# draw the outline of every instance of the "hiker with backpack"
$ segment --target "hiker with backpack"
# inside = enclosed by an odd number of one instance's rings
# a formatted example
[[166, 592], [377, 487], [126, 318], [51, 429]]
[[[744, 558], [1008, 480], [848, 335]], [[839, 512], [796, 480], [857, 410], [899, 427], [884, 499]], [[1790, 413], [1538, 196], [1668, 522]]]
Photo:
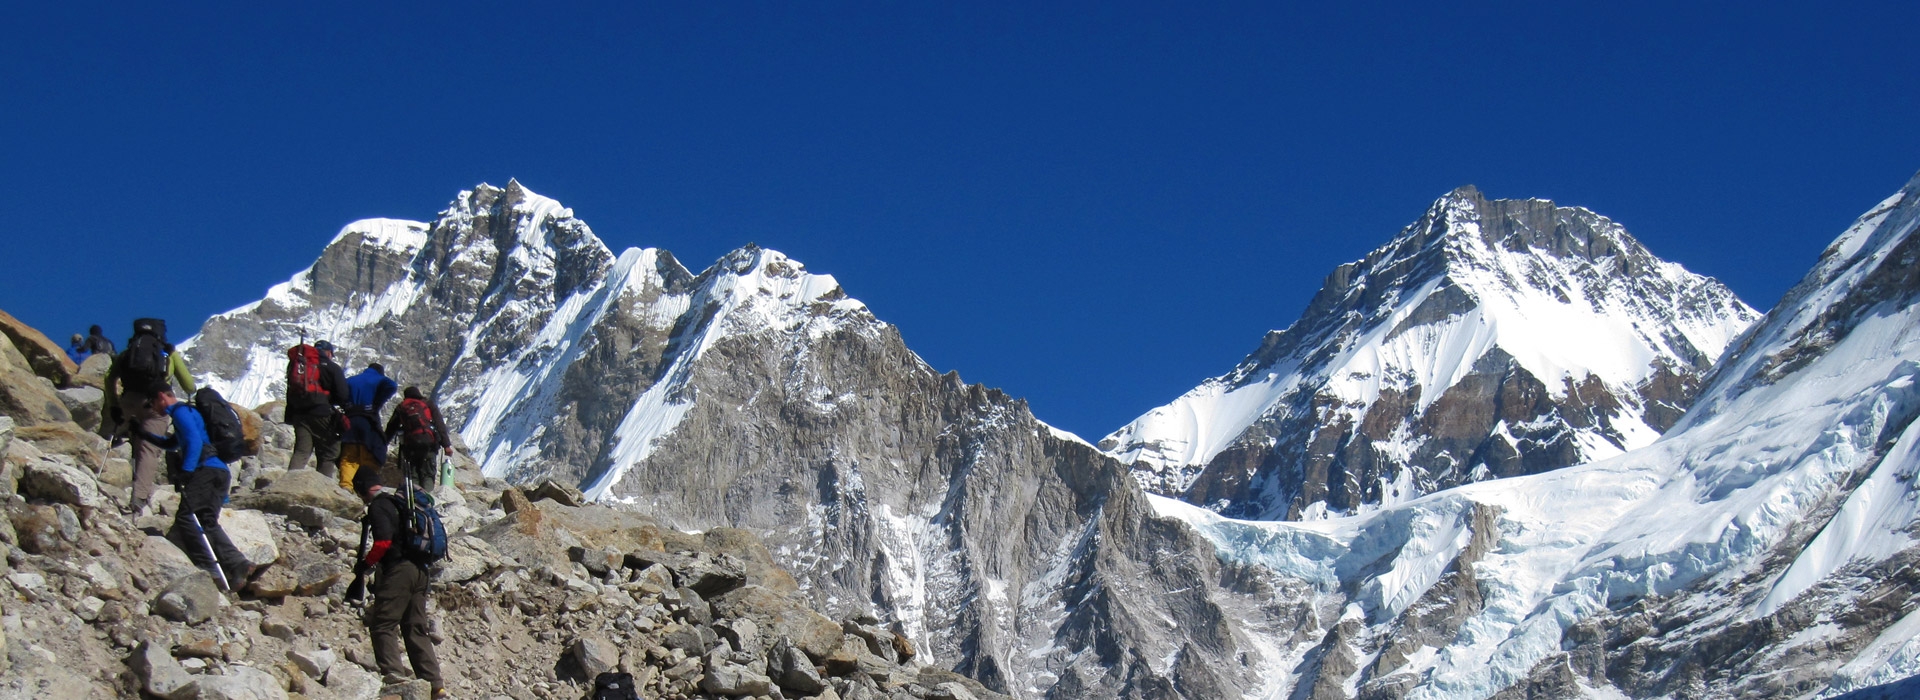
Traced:
[[[154, 407], [171, 417], [172, 433], [165, 438], [142, 430], [135, 438], [161, 448], [177, 451], [182, 457], [175, 483], [181, 492], [181, 500], [172, 526], [166, 534], [167, 539], [186, 553], [195, 565], [207, 571], [227, 590], [234, 590], [247, 581], [254, 568], [229, 539], [218, 521], [231, 483], [231, 473], [220, 451], [237, 449], [230, 444], [238, 441], [239, 419], [223, 401], [204, 404], [210, 416], [203, 414], [201, 409], [178, 399], [170, 386], [162, 386], [155, 392]], [[208, 423], [220, 423], [227, 434], [218, 442], [209, 434]], [[229, 413], [223, 416], [215, 412], [223, 409]]]
[[435, 482], [434, 455], [437, 449], [450, 457], [452, 453], [450, 435], [446, 429], [438, 405], [427, 399], [417, 386], [407, 386], [403, 393], [403, 399], [386, 425], [385, 436], [388, 441], [399, 438], [399, 455], [403, 473], [412, 483], [429, 487]]
[[397, 383], [385, 376], [383, 366], [372, 362], [366, 370], [348, 379], [349, 399], [345, 412], [347, 424], [341, 439], [340, 471], [339, 478], [342, 487], [351, 490], [355, 475], [362, 468], [383, 469], [385, 465], [388, 449], [387, 440], [380, 428], [380, 409], [398, 390]]
[[[141, 432], [158, 435], [168, 432], [169, 415], [155, 407], [156, 398], [162, 389], [170, 389], [169, 378], [178, 381], [189, 393], [196, 387], [178, 353], [171, 353], [172, 345], [166, 341], [165, 321], [158, 319], [144, 318], [134, 321], [134, 334], [128, 341], [126, 349], [115, 357], [104, 382], [112, 422], [131, 436], [137, 436]], [[127, 513], [140, 518], [148, 513], [162, 451], [150, 442], [136, 439], [132, 447], [134, 481]]]
[[[372, 639], [377, 667], [390, 682], [406, 678], [410, 674], [431, 684], [434, 698], [446, 697], [426, 606], [430, 585], [429, 567], [446, 553], [445, 530], [425, 493], [414, 492], [411, 499], [389, 492], [381, 483], [378, 469], [364, 469], [356, 475], [354, 490], [367, 504], [367, 514], [362, 522], [362, 543], [372, 542], [356, 564], [356, 584], [363, 584], [365, 574], [372, 572], [374, 599], [363, 615]], [[350, 585], [346, 599], [355, 603], [364, 597], [365, 585]]]
[[105, 336], [102, 327], [96, 324], [90, 326], [89, 333], [86, 339], [86, 347], [91, 354], [103, 354], [111, 356], [116, 354], [117, 350], [112, 341]]
[[295, 442], [290, 459], [289, 470], [305, 469], [310, 456], [318, 459], [317, 469], [330, 477], [336, 474], [340, 452], [341, 422], [338, 409], [346, 404], [349, 392], [344, 372], [333, 360], [333, 346], [323, 339], [310, 345], [302, 343], [288, 350], [289, 360], [284, 420], [294, 428]]

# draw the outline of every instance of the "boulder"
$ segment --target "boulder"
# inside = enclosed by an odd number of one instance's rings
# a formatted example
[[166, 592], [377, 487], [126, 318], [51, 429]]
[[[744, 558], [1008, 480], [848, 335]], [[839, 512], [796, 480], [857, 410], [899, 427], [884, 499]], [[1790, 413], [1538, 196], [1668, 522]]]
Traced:
[[706, 673], [698, 687], [710, 693], [729, 696], [764, 696], [771, 692], [773, 685], [769, 678], [744, 666], [733, 663], [721, 654], [709, 654], [706, 661]]
[[81, 534], [77, 518], [63, 518], [59, 508], [45, 505], [28, 505], [11, 509], [8, 515], [9, 523], [14, 533], [14, 543], [28, 553], [50, 555], [64, 552]]
[[165, 618], [190, 625], [196, 625], [210, 618], [225, 599], [210, 574], [197, 571], [195, 573], [183, 576], [169, 584], [155, 601], [154, 611]]
[[110, 446], [106, 440], [72, 423], [54, 423], [16, 429], [16, 439], [29, 442], [44, 454], [64, 456], [92, 473], [98, 473], [103, 463], [103, 455], [109, 452]]
[[679, 586], [691, 589], [706, 598], [716, 597], [746, 585], [745, 566], [736, 558], [725, 554], [715, 555], [702, 552], [674, 553], [643, 550], [626, 555], [626, 565], [630, 568], [643, 570], [652, 565], [659, 564], [674, 572]]
[[21, 474], [18, 489], [24, 495], [91, 510], [108, 504], [100, 492], [93, 474], [77, 466], [54, 459], [46, 459], [28, 463]]
[[353, 663], [335, 663], [326, 675], [324, 692], [311, 696], [317, 700], [359, 700], [378, 697], [382, 686], [381, 679], [377, 674]]
[[356, 519], [364, 513], [364, 505], [357, 496], [339, 486], [336, 478], [326, 476], [311, 468], [287, 472], [274, 480], [267, 487], [233, 497], [233, 507], [286, 515], [296, 506], [319, 507], [343, 518]]
[[526, 496], [530, 501], [551, 500], [569, 507], [578, 507], [586, 504], [586, 499], [583, 493], [576, 488], [551, 480], [546, 480]]
[[171, 582], [200, 571], [192, 562], [185, 553], [162, 536], [147, 536], [140, 544], [136, 559], [146, 562], [145, 574], [148, 580], [162, 583]]
[[827, 684], [805, 653], [793, 645], [789, 639], [783, 637], [778, 640], [767, 655], [767, 672], [782, 688], [804, 696], [818, 694], [827, 688]]
[[251, 410], [255, 415], [271, 423], [280, 424], [286, 423], [285, 416], [285, 402], [280, 400], [273, 400], [255, 407]]
[[199, 700], [287, 700], [288, 694], [278, 679], [270, 673], [250, 666], [232, 665], [222, 675], [203, 675], [198, 679]]
[[15, 421], [11, 418], [6, 416], [0, 416], [0, 458], [3, 458], [6, 454], [14, 437], [16, 425]]
[[727, 618], [751, 618], [764, 625], [772, 620], [774, 616], [784, 610], [795, 607], [797, 603], [787, 596], [773, 590], [755, 585], [749, 585], [710, 599], [710, 603], [716, 616]]
[[325, 678], [327, 673], [337, 660], [337, 655], [330, 649], [315, 648], [308, 644], [296, 644], [294, 648], [288, 651], [287, 658], [297, 666], [310, 678], [319, 679]]
[[977, 700], [977, 696], [972, 693], [965, 685], [957, 682], [944, 682], [933, 687], [927, 696], [928, 700]]
[[765, 587], [784, 593], [797, 593], [800, 589], [797, 580], [774, 560], [771, 552], [760, 537], [749, 530], [739, 528], [721, 527], [708, 530], [702, 536], [704, 549], [719, 554], [729, 555], [742, 564], [746, 583]]
[[840, 647], [843, 633], [841, 626], [825, 616], [813, 611], [804, 609], [787, 609], [775, 615], [770, 628], [770, 635], [789, 638], [794, 646], [798, 647], [814, 660], [824, 659]]
[[614, 669], [620, 663], [620, 649], [606, 640], [591, 636], [584, 636], [575, 640], [568, 651], [586, 677], [590, 679]]
[[93, 355], [79, 365], [77, 370], [69, 380], [69, 385], [89, 387], [105, 390], [105, 377], [109, 373], [114, 357], [107, 355]]
[[57, 394], [53, 382], [36, 374], [27, 360], [8, 338], [0, 334], [0, 415], [10, 416], [23, 426], [71, 422], [70, 414]]
[[66, 354], [64, 348], [37, 330], [4, 311], [0, 311], [0, 331], [26, 359], [34, 374], [47, 379], [57, 386], [67, 386], [78, 368]]
[[713, 621], [713, 615], [710, 605], [696, 592], [691, 589], [683, 587], [675, 590], [681, 601], [682, 616], [688, 623], [700, 625], [710, 625]]
[[142, 645], [129, 659], [130, 665], [144, 690], [151, 695], [170, 700], [186, 700], [197, 696], [198, 690], [195, 677], [191, 675], [174, 659], [165, 643], [157, 644], [150, 642]]
[[440, 563], [436, 577], [441, 580], [455, 583], [469, 581], [486, 573], [501, 561], [501, 557], [486, 541], [474, 536], [460, 536], [449, 541], [448, 556]]
[[261, 566], [271, 564], [279, 560], [280, 553], [267, 520], [263, 514], [257, 511], [240, 509], [227, 509], [221, 514], [220, 524], [236, 548], [254, 565]]
[[509, 488], [502, 492], [500, 499], [500, 507], [505, 513], [513, 514], [530, 508], [530, 502], [524, 494], [517, 488]]
[[73, 387], [57, 390], [57, 394], [69, 411], [75, 424], [88, 431], [97, 430], [103, 415], [104, 403], [104, 392], [98, 388], [88, 387]]

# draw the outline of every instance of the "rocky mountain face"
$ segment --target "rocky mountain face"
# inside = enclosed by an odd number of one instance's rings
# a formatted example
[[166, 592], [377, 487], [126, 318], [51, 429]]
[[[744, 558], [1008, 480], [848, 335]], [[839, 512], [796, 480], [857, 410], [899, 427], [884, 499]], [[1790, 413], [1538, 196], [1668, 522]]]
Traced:
[[1920, 177], [1843, 233], [1808, 276], [1726, 354], [1690, 412], [1659, 442], [1620, 456], [1544, 473], [1472, 484], [1354, 517], [1297, 523], [1239, 521], [1169, 498], [1154, 501], [1160, 512], [1185, 520], [1216, 544], [1223, 560], [1255, 565], [1275, 582], [1306, 590], [1318, 609], [1340, 611], [1302, 627], [1272, 660], [1296, 698], [1559, 698], [1592, 697], [1761, 698], [1900, 697], [1897, 682], [1920, 671], [1920, 547], [1913, 530], [1920, 508], [1913, 479], [1920, 469], [1920, 276]]
[[[693, 275], [662, 250], [630, 250], [614, 256], [566, 208], [513, 184], [464, 192], [432, 224], [378, 219], [348, 225], [314, 265], [258, 302], [216, 317], [185, 345], [191, 366], [242, 405], [269, 400], [283, 391], [284, 348], [301, 338], [329, 338], [352, 369], [381, 360], [400, 381], [432, 388], [489, 476], [526, 484], [552, 477], [579, 484], [587, 496], [647, 514], [676, 529], [739, 527], [758, 532], [814, 604], [833, 615], [872, 615], [897, 629], [931, 662], [1021, 697], [1153, 696], [1216, 697], [1260, 681], [1239, 659], [1247, 644], [1215, 601], [1219, 565], [1209, 544], [1177, 525], [1156, 519], [1124, 467], [1080, 440], [1036, 421], [1022, 401], [930, 368], [833, 280], [772, 251], [746, 246]], [[1194, 630], [1164, 620], [1210, 620]]]
[[1100, 448], [1129, 464], [1145, 488], [1237, 518], [1312, 519], [1402, 502], [1452, 486], [1561, 468], [1612, 456], [1649, 444], [1679, 420], [1717, 356], [1759, 315], [1718, 282], [1656, 258], [1616, 223], [1590, 211], [1539, 200], [1490, 200], [1468, 186], [1444, 196], [1400, 235], [1361, 260], [1336, 268], [1300, 318], [1284, 331], [1273, 331], [1236, 369], [1137, 419], [1100, 442]]

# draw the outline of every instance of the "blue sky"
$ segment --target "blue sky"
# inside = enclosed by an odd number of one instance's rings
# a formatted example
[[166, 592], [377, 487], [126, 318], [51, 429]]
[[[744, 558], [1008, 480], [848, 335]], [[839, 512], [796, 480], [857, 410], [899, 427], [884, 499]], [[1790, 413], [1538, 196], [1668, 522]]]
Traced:
[[1093, 439], [1236, 363], [1269, 330], [1292, 322], [1329, 270], [1384, 242], [1446, 190], [1472, 182], [1494, 197], [1541, 197], [1592, 208], [1621, 222], [1659, 255], [1720, 278], [1758, 308], [1770, 307], [1849, 221], [1920, 170], [1920, 66], [1909, 35], [1920, 14], [1911, 3], [1777, 6], [1725, 3], [1378, 4], [866, 3], [478, 4], [15, 4], [0, 32], [0, 220], [9, 260], [0, 281], [0, 307], [58, 337], [99, 321], [118, 339], [133, 316], [162, 315], [182, 338], [210, 314], [246, 303], [308, 264], [343, 223], [368, 216], [429, 219], [463, 187], [513, 178], [574, 208], [612, 247], [665, 247], [695, 269], [749, 241], [779, 250], [840, 280], [935, 366], [1028, 398], [1039, 417]]

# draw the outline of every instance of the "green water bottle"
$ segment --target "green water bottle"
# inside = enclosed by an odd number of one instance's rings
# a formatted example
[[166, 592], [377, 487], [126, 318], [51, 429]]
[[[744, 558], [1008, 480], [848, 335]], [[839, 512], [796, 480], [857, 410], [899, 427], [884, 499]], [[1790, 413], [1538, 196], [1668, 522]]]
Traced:
[[452, 487], [454, 484], [454, 478], [455, 470], [450, 460], [442, 459], [441, 464], [440, 477], [441, 485], [447, 487]]

